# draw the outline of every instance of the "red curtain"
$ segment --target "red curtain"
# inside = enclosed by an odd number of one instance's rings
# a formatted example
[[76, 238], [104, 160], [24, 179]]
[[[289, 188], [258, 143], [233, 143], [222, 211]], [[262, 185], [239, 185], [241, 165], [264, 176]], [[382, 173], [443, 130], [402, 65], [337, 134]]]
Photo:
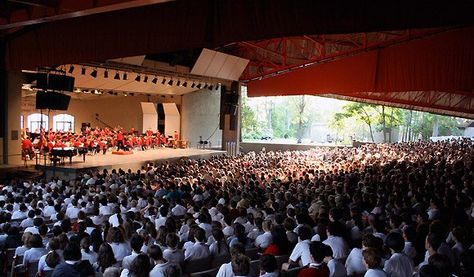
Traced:
[[447, 91], [459, 90], [472, 91], [474, 87], [474, 28], [470, 27], [443, 33], [419, 40], [415, 40], [382, 49], [372, 51], [322, 64], [307, 67], [274, 77], [248, 82], [248, 96], [264, 96], [298, 94], [310, 94], [366, 92], [426, 91], [430, 90]]

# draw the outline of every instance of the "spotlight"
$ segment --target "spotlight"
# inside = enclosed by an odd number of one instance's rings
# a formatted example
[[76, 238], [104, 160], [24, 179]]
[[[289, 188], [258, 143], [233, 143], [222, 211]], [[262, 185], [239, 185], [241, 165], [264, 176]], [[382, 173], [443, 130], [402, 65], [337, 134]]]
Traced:
[[161, 83], [162, 84], [164, 85], [166, 83], [166, 79], [164, 77]]
[[115, 80], [120, 80], [120, 76], [118, 71], [117, 71], [114, 77]]
[[220, 85], [220, 84], [217, 84], [215, 87], [216, 92], [218, 89], [219, 91]]
[[129, 93], [130, 96], [134, 96], [134, 93]]
[[177, 82], [177, 86], [179, 87], [181, 85], [181, 81], [179, 79]]
[[156, 84], [158, 80], [156, 76], [155, 76], [153, 80], [152, 81], [153, 84]]
[[129, 95], [126, 93], [124, 93], [124, 96], [127, 97]]
[[193, 82], [191, 86], [191, 88], [193, 88], [197, 85]]
[[139, 82], [141, 79], [140, 75], [137, 75], [135, 79], [135, 81]]
[[115, 94], [111, 91], [108, 91], [108, 94], [113, 95]]
[[95, 78], [97, 77], [97, 70], [95, 69], [94, 68], [90, 75]]
[[209, 90], [212, 90], [213, 89], [213, 85], [210, 85], [209, 88]]
[[197, 86], [198, 89], [201, 89], [201, 84], [200, 82]]
[[112, 93], [116, 96], [118, 96], [118, 93], [116, 92]]
[[185, 81], [182, 86], [185, 87], [187, 87], [187, 81]]
[[86, 71], [86, 68], [82, 67], [81, 72], [82, 75], [85, 75]]
[[127, 74], [125, 71], [123, 74], [123, 80], [127, 80]]
[[171, 79], [168, 83], [168, 85], [172, 86], [173, 84], [173, 80]]
[[104, 78], [108, 78], [108, 72], [106, 69], [104, 72]]
[[68, 73], [72, 74], [74, 70], [74, 65], [71, 65], [68, 71]]
[[146, 83], [148, 81], [148, 77], [146, 74], [144, 77], [144, 80], [142, 80]]
[[208, 86], [207, 82], [204, 86], [204, 88], [205, 90]]

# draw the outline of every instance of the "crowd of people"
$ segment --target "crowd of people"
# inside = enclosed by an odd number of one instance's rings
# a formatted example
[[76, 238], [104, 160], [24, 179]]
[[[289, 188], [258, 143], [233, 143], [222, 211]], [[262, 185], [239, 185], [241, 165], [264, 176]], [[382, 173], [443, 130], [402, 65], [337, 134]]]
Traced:
[[[178, 276], [188, 272], [192, 262], [202, 262], [209, 270], [215, 267], [214, 275], [221, 277], [240, 276], [259, 276], [272, 277], [295, 272], [299, 276], [423, 276], [471, 276], [474, 272], [473, 224], [474, 220], [474, 144], [469, 140], [439, 142], [417, 142], [393, 144], [371, 144], [353, 148], [319, 148], [307, 151], [249, 153], [236, 156], [218, 156], [205, 160], [182, 160], [176, 163], [149, 164], [137, 170], [91, 171], [73, 180], [11, 180], [3, 182], [0, 193], [0, 248], [15, 249], [15, 254], [24, 265], [38, 260], [38, 273], [52, 272], [52, 276]], [[252, 270], [251, 260], [260, 260], [258, 271]], [[216, 264], [208, 259], [223, 261]], [[259, 255], [250, 255], [254, 249]]]
[[120, 127], [110, 128], [103, 128], [97, 127], [93, 128], [87, 127], [79, 133], [56, 131], [51, 130], [47, 131], [42, 129], [38, 134], [33, 134], [25, 130], [22, 140], [22, 152], [25, 159], [27, 155], [31, 160], [34, 156], [34, 153], [49, 153], [54, 148], [66, 148], [71, 147], [84, 149], [90, 154], [102, 153], [106, 154], [109, 149], [126, 150], [126, 151], [136, 149], [143, 150], [152, 149], [163, 146], [168, 146], [171, 141], [176, 143], [179, 139], [179, 133], [175, 131], [172, 139], [165, 136], [158, 131], [148, 130], [143, 134], [139, 134], [133, 127], [129, 132]]

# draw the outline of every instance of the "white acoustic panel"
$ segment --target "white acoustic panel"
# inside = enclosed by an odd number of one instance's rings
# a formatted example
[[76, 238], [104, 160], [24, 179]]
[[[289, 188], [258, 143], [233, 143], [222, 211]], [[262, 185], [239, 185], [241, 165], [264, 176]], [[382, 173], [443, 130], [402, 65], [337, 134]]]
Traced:
[[176, 103], [163, 103], [163, 108], [165, 115], [165, 129], [164, 134], [165, 132], [165, 136], [173, 136], [173, 135], [175, 131], [180, 132], [180, 114], [177, 108]]
[[249, 60], [219, 52], [207, 49], [203, 49], [200, 55], [191, 71], [191, 74], [224, 79], [231, 80], [238, 80], [249, 62]]
[[141, 55], [143, 56], [137, 56], [127, 57], [115, 59], [108, 60], [110, 61], [127, 64], [135, 65], [140, 66], [142, 65], [145, 58], [145, 55]]
[[158, 128], [158, 116], [155, 104], [151, 102], [141, 102], [142, 114], [142, 133], [144, 133], [148, 130], [156, 131]]

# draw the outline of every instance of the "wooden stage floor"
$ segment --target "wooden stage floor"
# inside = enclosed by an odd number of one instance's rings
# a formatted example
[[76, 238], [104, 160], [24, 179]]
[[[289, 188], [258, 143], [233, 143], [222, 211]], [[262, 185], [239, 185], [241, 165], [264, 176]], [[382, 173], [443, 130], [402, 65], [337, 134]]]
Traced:
[[128, 155], [116, 155], [108, 152], [104, 155], [100, 153], [93, 156], [87, 155], [84, 163], [81, 156], [74, 156], [70, 165], [68, 158], [66, 159], [66, 163], [55, 166], [53, 166], [48, 160], [46, 165], [42, 164], [36, 165], [36, 168], [45, 172], [47, 178], [56, 177], [67, 179], [75, 178], [79, 173], [97, 169], [101, 170], [106, 169], [108, 170], [121, 168], [124, 170], [132, 169], [132, 171], [136, 171], [142, 166], [150, 162], [158, 163], [167, 161], [172, 162], [176, 161], [182, 158], [199, 159], [204, 159], [209, 158], [212, 156], [225, 154], [227, 152], [219, 150], [199, 149], [192, 148], [184, 149], [159, 148], [143, 151], [136, 151], [132, 154]]

